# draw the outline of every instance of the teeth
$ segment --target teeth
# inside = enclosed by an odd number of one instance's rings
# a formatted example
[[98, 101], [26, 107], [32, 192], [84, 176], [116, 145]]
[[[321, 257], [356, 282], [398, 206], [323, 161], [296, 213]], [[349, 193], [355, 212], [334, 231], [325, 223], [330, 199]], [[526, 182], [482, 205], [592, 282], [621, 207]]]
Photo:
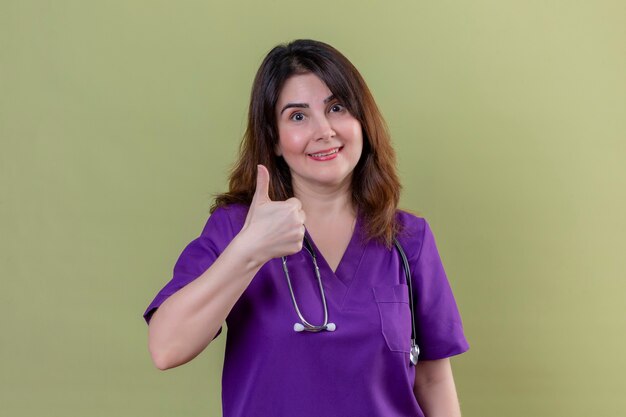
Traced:
[[310, 154], [311, 156], [315, 157], [319, 157], [328, 156], [337, 153], [339, 149], [337, 148], [332, 151], [328, 153], [324, 153]]

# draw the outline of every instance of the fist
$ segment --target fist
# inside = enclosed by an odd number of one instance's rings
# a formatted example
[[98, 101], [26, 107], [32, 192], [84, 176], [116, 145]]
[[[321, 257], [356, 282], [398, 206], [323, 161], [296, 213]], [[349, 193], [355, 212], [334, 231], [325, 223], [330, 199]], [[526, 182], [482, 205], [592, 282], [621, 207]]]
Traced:
[[285, 201], [272, 201], [269, 196], [270, 177], [267, 168], [262, 165], [258, 165], [256, 187], [255, 192], [243, 227], [241, 232], [245, 237], [258, 258], [264, 263], [273, 258], [280, 257], [296, 253], [301, 250], [305, 231], [304, 223], [305, 217], [301, 202], [296, 198], [291, 198]]

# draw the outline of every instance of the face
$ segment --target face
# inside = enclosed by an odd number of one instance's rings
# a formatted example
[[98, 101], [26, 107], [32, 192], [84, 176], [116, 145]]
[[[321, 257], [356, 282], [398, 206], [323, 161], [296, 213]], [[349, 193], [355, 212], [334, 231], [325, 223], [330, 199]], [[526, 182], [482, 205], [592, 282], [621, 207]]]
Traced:
[[310, 186], [349, 186], [353, 171], [361, 155], [363, 144], [361, 125], [335, 97], [323, 81], [313, 73], [295, 75], [287, 79], [279, 96], [276, 108], [276, 112], [279, 141], [275, 150], [276, 154], [283, 157], [290, 169], [295, 190]]

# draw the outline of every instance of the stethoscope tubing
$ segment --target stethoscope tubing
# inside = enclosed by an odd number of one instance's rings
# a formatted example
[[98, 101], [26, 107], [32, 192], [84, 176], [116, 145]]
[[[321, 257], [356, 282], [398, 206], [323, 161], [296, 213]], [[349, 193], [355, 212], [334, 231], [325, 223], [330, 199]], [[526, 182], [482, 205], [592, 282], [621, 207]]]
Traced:
[[[305, 234], [303, 243], [305, 248], [311, 255], [315, 269], [315, 273], [318, 283], [324, 311], [324, 321], [322, 325], [314, 325], [308, 322], [303, 316], [300, 310], [293, 290], [285, 256], [282, 257], [282, 264], [294, 308], [301, 322], [293, 325], [296, 332], [306, 331], [311, 332], [319, 332], [324, 330], [333, 331], [336, 329], [336, 324], [328, 322], [328, 309], [318, 264], [317, 263], [316, 255], [312, 245], [307, 236]], [[414, 301], [411, 276], [410, 267], [405, 253], [398, 240], [394, 237], [394, 245], [399, 253], [402, 261], [404, 272], [409, 294], [409, 303], [411, 319], [411, 338], [410, 361], [411, 365], [416, 365], [418, 360], [419, 352], [419, 348], [416, 342], [416, 329], [414, 311]]]
[[301, 331], [317, 332], [328, 329], [328, 312], [326, 300], [318, 264], [317, 265], [316, 255], [310, 242], [305, 234], [304, 241], [305, 247], [312, 257], [314, 265], [316, 278], [318, 282], [324, 313], [324, 321], [322, 325], [318, 326], [309, 323], [303, 316], [298, 306], [291, 282], [287, 265], [286, 257], [282, 256], [282, 262], [283, 270], [285, 274], [290, 292], [294, 308], [303, 326], [298, 328], [298, 324], [294, 325], [294, 330]]

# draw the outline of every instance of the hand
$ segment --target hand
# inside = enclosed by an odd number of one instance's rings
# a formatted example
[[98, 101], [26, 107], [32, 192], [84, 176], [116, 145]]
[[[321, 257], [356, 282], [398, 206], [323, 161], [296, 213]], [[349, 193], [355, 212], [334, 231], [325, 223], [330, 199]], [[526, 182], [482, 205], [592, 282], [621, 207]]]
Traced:
[[305, 231], [304, 225], [305, 217], [301, 202], [296, 197], [283, 201], [272, 201], [268, 194], [270, 178], [267, 168], [263, 165], [258, 165], [256, 188], [244, 225], [240, 233], [248, 243], [251, 250], [255, 253], [254, 257], [263, 263], [273, 258], [280, 257], [296, 253], [301, 250]]

